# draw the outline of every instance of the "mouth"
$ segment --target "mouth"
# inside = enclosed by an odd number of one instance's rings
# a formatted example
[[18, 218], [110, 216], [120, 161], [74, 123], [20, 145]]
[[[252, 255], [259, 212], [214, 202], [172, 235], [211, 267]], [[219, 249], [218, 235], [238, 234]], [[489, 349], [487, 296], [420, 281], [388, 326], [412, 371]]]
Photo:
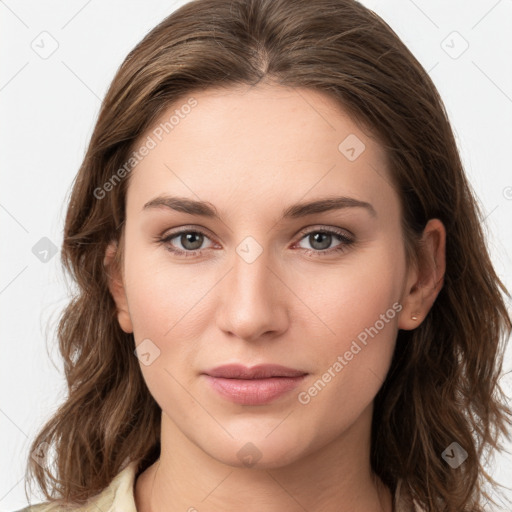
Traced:
[[229, 401], [243, 405], [265, 405], [288, 393], [298, 386], [306, 376], [307, 372], [278, 365], [259, 365], [251, 367], [235, 364], [219, 366], [203, 373], [212, 389]]

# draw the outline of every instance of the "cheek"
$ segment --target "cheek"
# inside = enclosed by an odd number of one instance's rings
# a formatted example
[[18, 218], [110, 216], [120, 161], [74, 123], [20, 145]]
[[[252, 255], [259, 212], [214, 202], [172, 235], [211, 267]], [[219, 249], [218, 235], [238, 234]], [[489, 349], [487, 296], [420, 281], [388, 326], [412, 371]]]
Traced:
[[134, 329], [135, 339], [152, 336], [164, 342], [168, 339], [176, 338], [177, 333], [190, 337], [192, 333], [186, 335], [183, 331], [189, 329], [193, 323], [189, 320], [201, 309], [201, 303], [213, 283], [208, 282], [209, 274], [204, 271], [190, 272], [191, 266], [182, 267], [173, 263], [164, 248], [158, 245], [150, 246], [146, 243], [141, 241], [137, 243], [133, 235], [132, 240], [127, 236], [127, 257], [125, 263], [126, 285], [129, 307]]
[[322, 336], [318, 337], [317, 348], [313, 355], [317, 372], [315, 377], [320, 380], [315, 389], [311, 389], [310, 398], [320, 393], [324, 399], [316, 401], [330, 407], [340, 404], [340, 397], [349, 402], [354, 401], [352, 411], [359, 408], [355, 406], [370, 402], [385, 379], [392, 357], [398, 330], [398, 317], [402, 307], [399, 301], [404, 273], [404, 258], [400, 253], [384, 249], [367, 257], [360, 256], [357, 264], [349, 265], [329, 274], [321, 283], [314, 295], [310, 295], [308, 303], [322, 321], [320, 325]]
[[386, 315], [389, 309], [400, 300], [400, 295], [404, 273], [404, 262], [400, 254], [394, 254], [389, 249], [356, 256], [357, 260], [353, 264], [341, 265], [336, 272], [330, 271], [322, 281], [314, 296], [315, 308], [321, 318], [331, 330], [331, 339], [338, 339], [342, 347], [343, 343], [355, 337], [366, 328], [372, 326], [384, 315], [391, 318], [390, 324], [397, 324], [396, 306]]
[[[125, 265], [126, 288], [135, 341], [139, 357], [141, 370], [149, 390], [162, 409], [169, 410], [171, 396], [173, 407], [186, 409], [194, 406], [193, 401], [185, 389], [192, 389], [198, 367], [197, 356], [205, 351], [201, 343], [204, 338], [204, 332], [213, 320], [209, 293], [219, 279], [214, 273], [205, 269], [193, 271], [194, 265], [181, 266], [172, 263], [167, 257], [163, 248], [144, 248], [142, 242], [136, 242], [129, 246], [130, 239], [127, 235], [127, 247]], [[140, 353], [150, 353], [149, 361], [143, 359]]]
[[[176, 265], [172, 265], [163, 257], [151, 251], [134, 249], [125, 264], [127, 294], [135, 341], [140, 362], [141, 371], [147, 386], [155, 400], [163, 410], [171, 410], [171, 406], [181, 410], [193, 409], [194, 402], [190, 395], [183, 390], [190, 388], [194, 378], [191, 370], [194, 366], [195, 355], [200, 349], [199, 344], [201, 336], [204, 304], [202, 300], [209, 289], [207, 279], [190, 278], [190, 273], [184, 274]], [[140, 354], [149, 353], [149, 357], [145, 360]]]

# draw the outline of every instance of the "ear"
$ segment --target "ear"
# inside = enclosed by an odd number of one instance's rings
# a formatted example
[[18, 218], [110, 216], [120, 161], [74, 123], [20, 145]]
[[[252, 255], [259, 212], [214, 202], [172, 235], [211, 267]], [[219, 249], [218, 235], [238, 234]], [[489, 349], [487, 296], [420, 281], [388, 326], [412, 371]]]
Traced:
[[122, 330], [127, 333], [132, 333], [133, 329], [122, 275], [117, 257], [118, 245], [117, 240], [109, 243], [105, 252], [104, 263], [105, 271], [107, 278], [109, 290], [116, 304], [118, 321]]
[[438, 295], [443, 285], [446, 266], [445, 259], [446, 229], [440, 219], [430, 219], [426, 225], [422, 235], [417, 263], [409, 269], [405, 287], [402, 297], [403, 308], [400, 314], [398, 325], [399, 329], [411, 330], [419, 326], [427, 315]]

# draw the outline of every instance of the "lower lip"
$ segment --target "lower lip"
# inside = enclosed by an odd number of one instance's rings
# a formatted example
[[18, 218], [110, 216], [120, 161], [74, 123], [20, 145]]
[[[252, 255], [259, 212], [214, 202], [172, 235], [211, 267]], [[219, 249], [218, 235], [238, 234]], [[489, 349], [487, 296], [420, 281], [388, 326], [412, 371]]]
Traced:
[[245, 405], [263, 405], [269, 403], [274, 400], [296, 388], [304, 379], [305, 375], [294, 377], [276, 377], [260, 379], [238, 379], [213, 377], [206, 375], [207, 380], [214, 390], [224, 397], [235, 403]]

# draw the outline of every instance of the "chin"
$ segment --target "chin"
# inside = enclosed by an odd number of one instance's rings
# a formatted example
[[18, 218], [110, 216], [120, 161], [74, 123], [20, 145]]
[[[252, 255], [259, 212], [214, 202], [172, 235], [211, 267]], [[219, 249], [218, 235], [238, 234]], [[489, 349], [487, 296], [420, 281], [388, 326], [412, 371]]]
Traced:
[[275, 433], [270, 434], [268, 438], [264, 435], [252, 436], [249, 434], [236, 436], [236, 439], [231, 439], [224, 443], [217, 444], [214, 451], [211, 450], [211, 438], [209, 438], [209, 445], [202, 447], [205, 452], [213, 458], [224, 464], [237, 468], [260, 469], [273, 469], [286, 466], [298, 460], [301, 456], [305, 456], [304, 449], [304, 442], [300, 442], [291, 435], [286, 436], [286, 432], [281, 432], [281, 435], [275, 435], [274, 439], [270, 439]]

